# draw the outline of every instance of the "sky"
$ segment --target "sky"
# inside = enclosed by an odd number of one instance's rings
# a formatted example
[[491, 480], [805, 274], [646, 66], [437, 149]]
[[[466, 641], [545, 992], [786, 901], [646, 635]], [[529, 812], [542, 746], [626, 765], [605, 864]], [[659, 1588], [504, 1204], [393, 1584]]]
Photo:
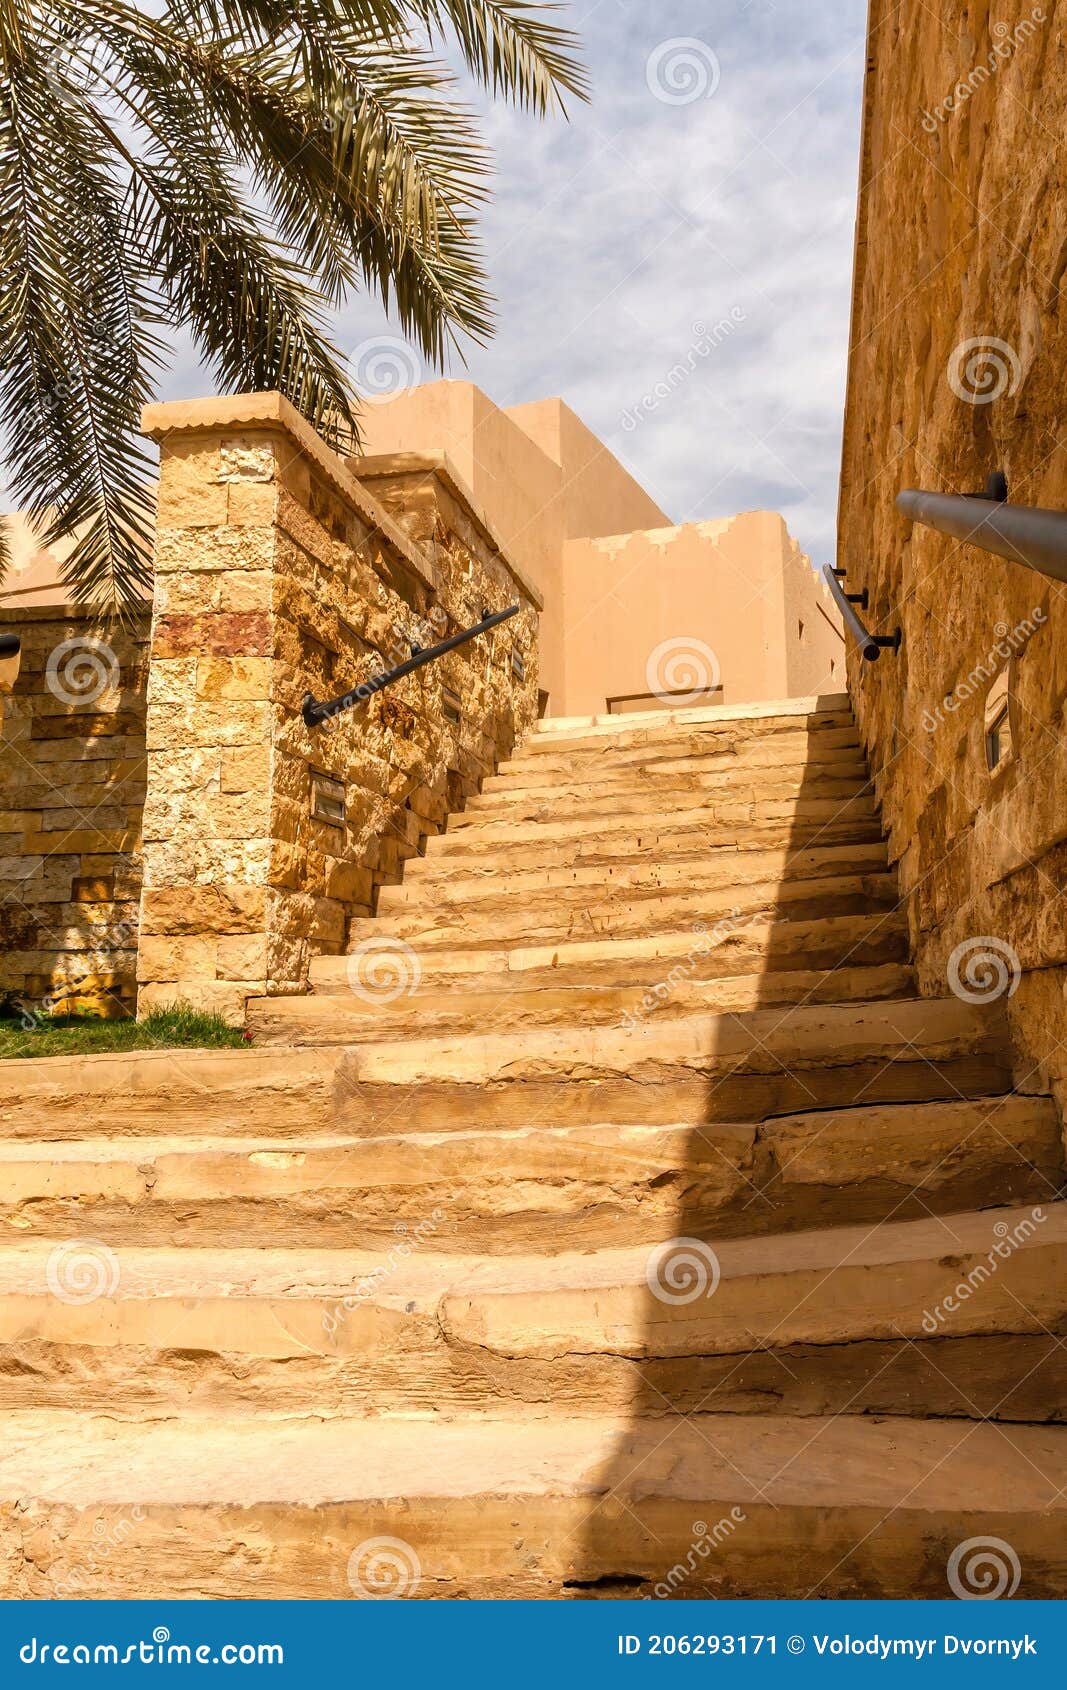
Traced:
[[[583, 40], [594, 89], [590, 105], [544, 122], [477, 98], [497, 165], [493, 200], [481, 219], [489, 277], [499, 303], [498, 334], [444, 373], [473, 380], [503, 406], [559, 393], [615, 452], [673, 521], [704, 520], [755, 508], [778, 509], [815, 565], [832, 559], [848, 333], [866, 11], [865, 0], [578, 0], [562, 9]], [[335, 333], [341, 348], [371, 373], [377, 343], [399, 335], [372, 297], [356, 296], [339, 312]], [[179, 357], [163, 388], [165, 397], [193, 394], [205, 385], [189, 355]], [[399, 354], [405, 378], [434, 379], [413, 354]]]

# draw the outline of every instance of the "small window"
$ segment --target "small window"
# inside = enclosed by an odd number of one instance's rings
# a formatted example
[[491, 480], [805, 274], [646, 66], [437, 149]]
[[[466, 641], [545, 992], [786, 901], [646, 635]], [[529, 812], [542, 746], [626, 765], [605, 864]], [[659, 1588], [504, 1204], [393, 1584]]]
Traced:
[[447, 687], [442, 687], [442, 710], [445, 720], [454, 726], [460, 725], [462, 718], [461, 698], [454, 690]]
[[344, 783], [319, 771], [311, 770], [310, 810], [312, 818], [327, 825], [344, 827], [346, 822], [346, 797]]
[[511, 654], [511, 668], [514, 678], [521, 683], [525, 678], [525, 664], [523, 654], [517, 650], [513, 650]]
[[1010, 701], [1009, 669], [1005, 668], [996, 678], [987, 695], [984, 714], [984, 739], [986, 766], [989, 774], [995, 774], [1013, 761], [1015, 753], [1012, 732]]
[[986, 757], [988, 770], [993, 773], [1005, 759], [1010, 748], [1009, 712], [1006, 703], [989, 724], [986, 731]]

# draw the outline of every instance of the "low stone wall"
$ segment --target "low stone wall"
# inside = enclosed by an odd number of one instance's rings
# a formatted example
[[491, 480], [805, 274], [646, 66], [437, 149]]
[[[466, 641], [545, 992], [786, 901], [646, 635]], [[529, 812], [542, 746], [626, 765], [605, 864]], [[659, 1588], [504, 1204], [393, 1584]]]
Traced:
[[[907, 13], [879, 0], [872, 7], [852, 338], [839, 530], [849, 589], [869, 588], [871, 627], [904, 630], [903, 650], [872, 666], [850, 661], [852, 687], [909, 910], [924, 992], [1007, 998], [1018, 1041], [1020, 1084], [1034, 1090], [1053, 1084], [1067, 1104], [1067, 740], [1067, 589], [1045, 577], [906, 522], [893, 507], [897, 491], [910, 485], [963, 494], [981, 489], [992, 469], [1006, 470], [1012, 502], [1067, 510], [1067, 457], [1062, 448], [1062, 376], [1067, 353], [1061, 282], [1067, 256], [1067, 165], [1048, 136], [1061, 130], [1067, 22], [1053, 5], [994, 14], [957, 4]], [[986, 732], [1002, 705], [1009, 711], [997, 769], [987, 768]]]
[[22, 643], [21, 663], [11, 692], [3, 699], [0, 750], [0, 995], [18, 1004], [27, 1018], [74, 1008], [112, 1016], [133, 1010], [135, 1000], [138, 909], [141, 883], [141, 816], [145, 793], [145, 686], [148, 628], [147, 614], [125, 631], [96, 632], [82, 613], [68, 607], [0, 612], [0, 628], [19, 633]]
[[[398, 880], [402, 866], [507, 754], [536, 714], [538, 594], [501, 551], [445, 464], [429, 466], [392, 495], [392, 515], [277, 394], [149, 407], [143, 425], [162, 447], [147, 737], [149, 776], [144, 819], [145, 869], [138, 968], [140, 1010], [180, 997], [239, 1019], [248, 996], [304, 990], [311, 955], [343, 951], [351, 918], [372, 912], [377, 885]], [[305, 692], [327, 699], [410, 655], [411, 640], [427, 646], [516, 601], [523, 612], [500, 628], [315, 730], [304, 726], [300, 709]]]

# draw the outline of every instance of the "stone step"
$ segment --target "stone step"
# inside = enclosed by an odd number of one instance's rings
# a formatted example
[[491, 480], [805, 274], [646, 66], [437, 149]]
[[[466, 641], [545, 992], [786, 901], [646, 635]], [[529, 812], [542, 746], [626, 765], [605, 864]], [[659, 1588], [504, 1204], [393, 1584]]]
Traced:
[[[238, 1406], [302, 1412], [329, 1404], [333, 1412], [470, 1412], [487, 1403], [543, 1415], [623, 1410], [643, 1388], [677, 1411], [693, 1411], [714, 1395], [731, 1404], [729, 1373], [715, 1363], [797, 1355], [801, 1389], [781, 1383], [772, 1406], [794, 1412], [820, 1384], [820, 1407], [857, 1413], [849, 1346], [869, 1343], [887, 1357], [936, 1341], [939, 1352], [971, 1340], [957, 1383], [973, 1385], [953, 1411], [967, 1418], [990, 1414], [1020, 1380], [997, 1365], [1018, 1351], [988, 1348], [988, 1337], [1032, 1338], [1031, 1359], [1042, 1366], [1048, 1419], [1067, 1415], [1067, 1237], [1067, 1203], [1050, 1203], [735, 1240], [653, 1239], [636, 1248], [485, 1259], [444, 1252], [440, 1236], [447, 1212], [438, 1210], [384, 1253], [321, 1249], [111, 1247], [98, 1240], [41, 1241], [0, 1250], [0, 1401], [6, 1409], [74, 1406], [90, 1392], [95, 1409], [195, 1413]], [[883, 1380], [879, 1400], [898, 1412], [929, 1413], [909, 1355], [897, 1401]]]
[[708, 851], [699, 862], [672, 862], [643, 857], [637, 861], [518, 870], [488, 858], [465, 864], [437, 858], [412, 858], [406, 866], [404, 882], [380, 889], [378, 911], [381, 916], [414, 907], [429, 907], [442, 898], [481, 908], [510, 909], [520, 893], [528, 909], [586, 906], [594, 893], [605, 899], [621, 895], [656, 898], [664, 893], [715, 891], [726, 887], [881, 873], [887, 868], [887, 847], [880, 842], [796, 850]]
[[[480, 1264], [466, 1284], [447, 1289], [436, 1312], [446, 1342], [509, 1360], [571, 1360], [579, 1366], [596, 1357], [697, 1359], [808, 1344], [830, 1347], [861, 1341], [1067, 1331], [1067, 1202], [792, 1233], [782, 1237], [715, 1241], [678, 1237], [649, 1248]], [[1063, 1400], [1055, 1409], [1067, 1411], [1067, 1358], [1065, 1351]]]
[[[507, 945], [523, 950], [626, 938], [655, 944], [662, 935], [675, 934], [683, 952], [701, 944], [715, 951], [754, 922], [768, 932], [842, 919], [886, 923], [896, 920], [906, 935], [903, 913], [897, 916], [897, 878], [886, 872], [879, 874], [737, 885], [719, 890], [664, 893], [634, 900], [622, 895], [599, 900], [587, 895], [584, 905], [555, 909], [550, 899], [535, 905], [524, 899], [512, 901], [510, 909], [484, 911], [448, 894], [390, 915], [352, 921], [348, 951], [392, 940], [405, 940], [424, 954], [443, 949], [500, 950]], [[344, 975], [345, 958], [316, 959], [311, 978], [316, 982], [322, 975], [321, 962], [329, 961], [331, 974]]]
[[11, 1243], [37, 1238], [98, 1240], [115, 1249], [129, 1245], [254, 1245], [266, 1235], [277, 1245], [380, 1250], [398, 1246], [439, 1209], [435, 1237], [451, 1251], [509, 1253], [626, 1247], [680, 1231], [700, 1237], [727, 1238], [895, 1216], [899, 1220], [993, 1203], [1047, 1202], [1064, 1181], [1059, 1115], [1051, 1098], [1011, 1096], [931, 1104], [875, 1105], [738, 1124], [554, 1127], [352, 1138], [326, 1134], [280, 1136], [268, 1116], [255, 1137], [218, 1129], [184, 1138], [153, 1135], [100, 1138], [50, 1139], [46, 1120], [39, 1139], [0, 1140], [0, 1225]]
[[529, 816], [470, 809], [450, 815], [446, 834], [431, 837], [426, 848], [441, 851], [456, 835], [476, 836], [504, 854], [515, 844], [533, 842], [546, 835], [558, 840], [594, 832], [604, 835], [641, 833], [653, 829], [663, 837], [705, 829], [788, 822], [798, 827], [870, 822], [878, 818], [874, 798], [862, 794], [827, 798], [786, 797], [769, 800], [709, 796], [705, 802], [695, 801], [693, 794], [683, 793], [679, 806], [655, 805], [655, 795], [645, 795], [640, 809], [630, 810], [609, 799], [602, 810], [582, 808], [578, 800], [558, 808], [551, 798], [539, 803]]
[[476, 988], [495, 983], [526, 987], [587, 986], [628, 988], [660, 984], [669, 973], [669, 983], [720, 979], [741, 974], [899, 961], [908, 954], [905, 912], [892, 909], [804, 920], [765, 920], [760, 909], [750, 918], [740, 911], [711, 922], [695, 921], [680, 930], [630, 936], [621, 920], [601, 936], [504, 947], [490, 945], [485, 930], [470, 935], [446, 930], [397, 936], [393, 923], [375, 923], [369, 937], [350, 955], [315, 959], [310, 973], [315, 992], [350, 994], [374, 1007], [406, 997], [415, 999], [424, 986], [445, 978], [466, 979]]
[[871, 788], [864, 766], [837, 771], [797, 769], [784, 771], [768, 770], [755, 774], [745, 771], [677, 774], [666, 780], [656, 780], [643, 773], [625, 780], [573, 777], [547, 785], [488, 788], [468, 798], [462, 816], [497, 817], [502, 820], [538, 819], [543, 813], [601, 815], [613, 813], [647, 815], [653, 805], [662, 817], [710, 801], [761, 806], [775, 802], [823, 799], [841, 800], [870, 793]]
[[773, 1004], [862, 1002], [915, 997], [915, 971], [906, 964], [887, 964], [748, 974], [709, 980], [685, 979], [630, 987], [590, 985], [586, 969], [571, 970], [570, 985], [558, 979], [562, 970], [533, 971], [530, 976], [461, 974], [446, 981], [424, 979], [415, 995], [396, 999], [357, 996], [338, 980], [331, 980], [306, 998], [249, 999], [246, 1019], [258, 1045], [342, 1045], [398, 1036], [405, 1031], [419, 1034], [458, 1033], [468, 1027], [487, 1028], [576, 1025], [596, 1026], [641, 1024], [653, 1017], [672, 1014], [742, 1012]]
[[976, 1208], [983, 1202], [1043, 1202], [1060, 1191], [1065, 1171], [1059, 1116], [1050, 1098], [1011, 1095], [937, 1104], [873, 1105], [747, 1122], [651, 1127], [522, 1127], [513, 1131], [403, 1132], [371, 1139], [280, 1132], [266, 1119], [255, 1138], [220, 1126], [200, 1136], [160, 1136], [90, 1137], [67, 1142], [47, 1138], [0, 1141], [0, 1222], [10, 1243], [40, 1237], [108, 1240], [106, 1244], [218, 1244], [266, 1233], [276, 1244], [386, 1250], [440, 1209], [440, 1236], [454, 1251], [515, 1252], [628, 1246], [681, 1229], [705, 1237], [729, 1237]]
[[444, 1423], [439, 1417], [225, 1419], [128, 1423], [86, 1415], [40, 1412], [8, 1416], [0, 1468], [0, 1595], [9, 1600], [75, 1594], [99, 1598], [348, 1599], [354, 1596], [547, 1598], [632, 1596], [951, 1598], [962, 1586], [988, 1596], [988, 1562], [961, 1560], [959, 1546], [979, 1536], [1007, 1545], [1000, 1587], [1026, 1598], [1056, 1598], [1067, 1579], [1067, 1500], [1061, 1487], [1067, 1427], [985, 1425], [893, 1418], [714, 1415], [627, 1420], [611, 1414], [551, 1422], [496, 1415]]
[[800, 731], [813, 734], [840, 730], [855, 732], [856, 726], [850, 700], [845, 693], [821, 698], [792, 699], [747, 706], [703, 706], [680, 710], [662, 710], [620, 715], [605, 714], [566, 718], [545, 718], [538, 722], [523, 743], [522, 751], [557, 750], [564, 746], [605, 746], [668, 742], [674, 736], [733, 739], [736, 743]]
[[943, 999], [879, 1005], [765, 1009], [745, 1014], [691, 1016], [655, 1022], [650, 1031], [563, 1028], [467, 1038], [389, 1041], [358, 1048], [140, 1052], [109, 1056], [6, 1061], [0, 1127], [4, 1139], [66, 1142], [83, 1137], [143, 1135], [217, 1132], [240, 1137], [268, 1130], [278, 1136], [407, 1130], [452, 1131], [479, 1124], [525, 1127], [544, 1120], [558, 1126], [602, 1121], [641, 1125], [757, 1119], [812, 1108], [1004, 1093], [1011, 1083], [1005, 1023], [997, 1011]]
[[214, 1050], [180, 1049], [80, 1056], [4, 1060], [0, 1101], [0, 1138], [66, 1141], [103, 1135], [257, 1132], [268, 1125], [272, 1134], [330, 1132], [338, 1052], [306, 1049], [256, 1050]]
[[826, 820], [764, 817], [739, 823], [665, 825], [655, 822], [619, 831], [598, 823], [571, 834], [554, 834], [549, 827], [529, 827], [530, 838], [504, 840], [470, 827], [427, 838], [427, 859], [433, 866], [472, 872], [466, 865], [488, 862], [498, 874], [503, 863], [520, 871], [535, 868], [563, 869], [571, 865], [626, 866], [645, 861], [708, 862], [721, 853], [784, 851], [883, 843], [881, 824], [877, 816], [860, 817], [850, 814]]
[[521, 746], [483, 783], [483, 790], [505, 790], [517, 786], [542, 786], [580, 777], [595, 781], [668, 778], [714, 773], [720, 771], [792, 769], [830, 772], [842, 768], [854, 769], [863, 778], [867, 767], [856, 728], [813, 734], [798, 732], [723, 744], [696, 736], [671, 739], [658, 746], [649, 743], [608, 748], [594, 741], [584, 750], [562, 752]]
[[848, 1106], [861, 1102], [931, 1101], [1008, 1091], [1011, 1083], [1009, 1043], [1003, 1008], [924, 998], [883, 1004], [765, 1008], [749, 1012], [655, 1018], [632, 1028], [539, 1028], [439, 1038], [409, 1037], [353, 1046], [340, 1054], [332, 1102], [336, 1129], [370, 1134], [395, 1129], [399, 1117], [407, 1130], [447, 1131], [485, 1125], [519, 1127], [546, 1120], [561, 1126], [597, 1121], [647, 1125], [674, 1121], [751, 1120], [808, 1109]]

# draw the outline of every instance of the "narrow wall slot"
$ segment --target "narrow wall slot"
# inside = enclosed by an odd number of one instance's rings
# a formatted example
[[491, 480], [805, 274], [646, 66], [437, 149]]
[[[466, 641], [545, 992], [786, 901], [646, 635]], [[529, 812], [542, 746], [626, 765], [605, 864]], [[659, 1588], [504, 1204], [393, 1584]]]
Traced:
[[344, 783], [319, 771], [311, 770], [310, 810], [312, 818], [328, 825], [344, 827], [346, 822], [346, 799]]

